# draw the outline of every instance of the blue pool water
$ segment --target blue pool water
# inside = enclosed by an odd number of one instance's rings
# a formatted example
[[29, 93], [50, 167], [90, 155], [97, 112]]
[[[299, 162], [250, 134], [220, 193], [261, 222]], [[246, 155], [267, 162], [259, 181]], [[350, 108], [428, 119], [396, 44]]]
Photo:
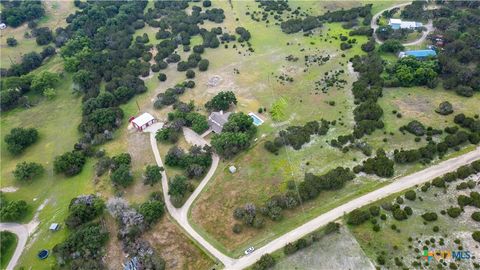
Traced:
[[263, 124], [264, 121], [262, 120], [257, 116], [253, 113], [249, 113], [249, 115], [253, 120], [254, 125], [257, 126], [261, 126], [259, 125]]

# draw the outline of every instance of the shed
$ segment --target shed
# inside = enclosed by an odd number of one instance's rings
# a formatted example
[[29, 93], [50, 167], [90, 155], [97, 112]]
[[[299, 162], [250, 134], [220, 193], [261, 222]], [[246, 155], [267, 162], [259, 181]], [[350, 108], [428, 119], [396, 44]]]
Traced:
[[229, 168], [230, 173], [232, 173], [232, 174], [236, 172], [237, 170], [238, 169], [234, 166], [232, 164]]
[[400, 29], [412, 29], [416, 28], [424, 26], [423, 25], [422, 23], [413, 21], [403, 21], [400, 19], [390, 19], [389, 22], [390, 27], [395, 30]]
[[59, 230], [60, 226], [58, 223], [52, 223], [49, 228], [49, 230], [54, 231], [55, 231]]
[[141, 131], [147, 127], [153, 124], [156, 120], [151, 114], [147, 113], [143, 113], [143, 114], [131, 120], [132, 125], [138, 130]]
[[4, 23], [0, 23], [0, 30], [6, 29], [7, 27], [8, 26]]
[[220, 112], [212, 112], [208, 118], [208, 124], [211, 129], [217, 134], [222, 132], [223, 128], [223, 127], [228, 121], [228, 119], [231, 113], [229, 112], [225, 113], [222, 111], [218, 111]]

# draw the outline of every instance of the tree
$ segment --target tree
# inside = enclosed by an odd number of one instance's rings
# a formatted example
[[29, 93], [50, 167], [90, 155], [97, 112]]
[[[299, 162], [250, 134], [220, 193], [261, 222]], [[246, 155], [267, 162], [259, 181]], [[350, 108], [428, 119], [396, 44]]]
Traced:
[[69, 214], [65, 220], [65, 224], [71, 229], [77, 228], [82, 225], [93, 220], [102, 214], [105, 208], [105, 204], [103, 200], [94, 195], [88, 195], [84, 196], [80, 196], [71, 200], [69, 207]]
[[182, 197], [186, 194], [187, 190], [187, 186], [188, 186], [186, 177], [180, 175], [176, 175], [169, 183], [169, 189], [168, 194], [175, 197]]
[[187, 69], [186, 76], [188, 79], [191, 79], [195, 77], [195, 72], [193, 70], [189, 69], [188, 71]]
[[48, 88], [54, 88], [55, 85], [59, 82], [60, 78], [58, 74], [52, 73], [47, 71], [43, 71], [35, 76], [32, 81], [31, 85], [31, 89], [36, 92], [39, 93], [43, 93], [44, 90]]
[[28, 181], [33, 180], [33, 179], [38, 177], [43, 174], [44, 170], [43, 166], [40, 164], [32, 162], [28, 163], [24, 161], [24, 162], [19, 163], [16, 165], [16, 169], [12, 172], [16, 180], [21, 181]]
[[450, 217], [455, 218], [459, 216], [462, 212], [462, 209], [458, 207], [451, 207], [447, 209], [447, 213]]
[[218, 134], [214, 134], [211, 141], [212, 146], [218, 154], [224, 157], [229, 158], [235, 155], [241, 151], [248, 148], [250, 145], [250, 139], [248, 135], [244, 133], [224, 132]]
[[11, 153], [15, 155], [19, 154], [23, 152], [25, 148], [31, 145], [37, 141], [39, 136], [37, 130], [33, 128], [27, 128], [29, 129], [21, 128], [13, 128], [10, 133], [6, 135], [4, 140], [7, 145], [7, 150]]
[[263, 254], [260, 259], [253, 265], [252, 269], [255, 270], [263, 270], [271, 268], [276, 264], [275, 259], [272, 255], [268, 254]]
[[73, 76], [73, 82], [79, 86], [81, 91], [85, 91], [88, 89], [92, 88], [95, 84], [94, 76], [93, 76], [92, 72], [89, 71], [84, 69], [81, 69], [76, 72]]
[[380, 47], [380, 51], [385, 52], [397, 53], [398, 52], [404, 50], [404, 47], [400, 41], [395, 39], [387, 39]]
[[159, 166], [153, 165], [148, 165], [146, 168], [144, 176], [144, 184], [147, 185], [153, 186], [155, 183], [159, 182], [162, 178], [161, 169]]
[[53, 35], [52, 31], [47, 27], [39, 27], [41, 28], [36, 28], [32, 30], [32, 34], [36, 37], [36, 43], [41, 46], [44, 45], [45, 45], [53, 41], [54, 38]]
[[20, 221], [26, 214], [28, 209], [28, 206], [26, 202], [22, 200], [16, 201], [5, 201], [2, 197], [1, 201], [0, 210], [0, 220], [10, 222], [16, 221]]
[[18, 44], [17, 40], [13, 37], [9, 37], [8, 39], [7, 37], [7, 45], [10, 47], [14, 47], [18, 45]]
[[410, 190], [405, 193], [405, 198], [411, 201], [414, 201], [416, 198], [416, 194], [414, 190]]
[[130, 171], [130, 170], [129, 166], [125, 164], [121, 164], [114, 170], [110, 176], [111, 181], [115, 184], [125, 188], [126, 187], [133, 183], [133, 177]]
[[422, 213], [422, 218], [426, 221], [434, 221], [438, 219], [438, 217], [436, 213], [434, 212], [427, 212], [423, 214]]
[[221, 91], [209, 101], [205, 104], [205, 106], [208, 110], [213, 111], [218, 111], [222, 110], [227, 111], [231, 104], [237, 104], [237, 100], [234, 93], [231, 91]]
[[148, 225], [152, 225], [162, 217], [165, 211], [164, 209], [164, 205], [163, 201], [155, 200], [151, 200], [141, 204], [138, 210], [138, 212], [144, 216], [144, 220]]
[[199, 70], [202, 71], [206, 71], [208, 69], [209, 65], [209, 61], [207, 59], [203, 59], [199, 61], [198, 66]]
[[67, 152], [59, 156], [55, 157], [54, 164], [54, 169], [55, 173], [62, 173], [69, 177], [73, 176], [80, 173], [86, 161], [86, 159], [83, 153], [78, 151], [70, 151], [72, 152]]
[[351, 225], [359, 225], [363, 223], [369, 219], [370, 217], [370, 216], [369, 212], [357, 209], [355, 210], [353, 210], [349, 215], [348, 213], [347, 223]]

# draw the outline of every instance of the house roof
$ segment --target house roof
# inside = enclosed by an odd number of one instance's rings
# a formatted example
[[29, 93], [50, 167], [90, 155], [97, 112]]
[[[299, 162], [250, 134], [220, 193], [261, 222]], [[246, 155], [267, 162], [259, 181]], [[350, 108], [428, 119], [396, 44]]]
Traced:
[[155, 119], [151, 114], [147, 113], [143, 113], [143, 114], [139, 116], [132, 120], [133, 123], [138, 126], [141, 127], [151, 121]]
[[389, 20], [389, 23], [392, 24], [398, 24], [402, 23], [402, 20], [400, 19], [393, 19], [393, 18]]
[[222, 131], [224, 124], [228, 122], [228, 117], [229, 117], [231, 113], [230, 112], [224, 113], [222, 111], [218, 112], [212, 112], [209, 117], [208, 119], [208, 123], [210, 127], [215, 133], [219, 133]]

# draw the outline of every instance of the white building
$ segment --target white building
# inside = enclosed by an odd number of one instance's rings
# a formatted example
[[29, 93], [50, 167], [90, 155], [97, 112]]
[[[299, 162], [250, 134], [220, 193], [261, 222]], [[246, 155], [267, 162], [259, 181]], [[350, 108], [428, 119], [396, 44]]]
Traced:
[[420, 27], [422, 27], [422, 23], [418, 22], [410, 21], [403, 21], [400, 19], [389, 19], [389, 24], [394, 30], [401, 29], [414, 29]]
[[143, 113], [143, 114], [131, 120], [132, 125], [138, 130], [141, 131], [155, 122], [156, 122], [156, 120], [151, 114], [147, 113]]

